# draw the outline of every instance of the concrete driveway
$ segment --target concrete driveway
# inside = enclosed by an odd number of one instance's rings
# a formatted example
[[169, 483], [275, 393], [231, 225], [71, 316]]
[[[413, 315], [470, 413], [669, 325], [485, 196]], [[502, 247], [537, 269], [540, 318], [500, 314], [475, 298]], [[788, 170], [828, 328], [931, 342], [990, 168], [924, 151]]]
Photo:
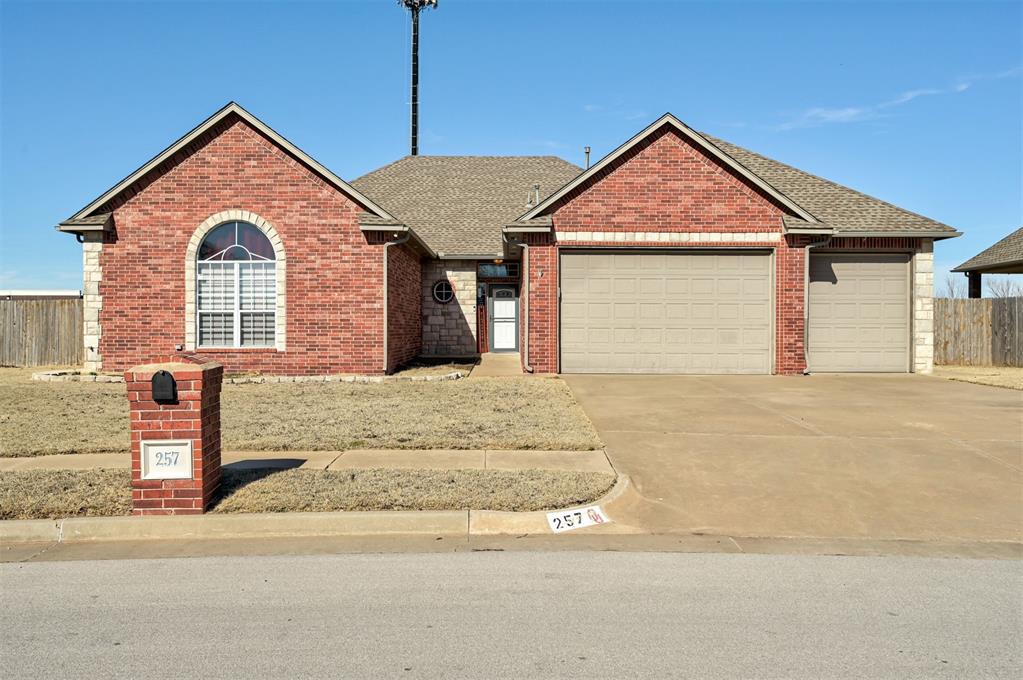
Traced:
[[564, 378], [595, 425], [617, 470], [630, 476], [642, 498], [629, 509], [630, 521], [650, 531], [750, 536], [975, 541], [1020, 541], [1023, 536], [1023, 392], [912, 375], [722, 376], [637, 376], [577, 375]]

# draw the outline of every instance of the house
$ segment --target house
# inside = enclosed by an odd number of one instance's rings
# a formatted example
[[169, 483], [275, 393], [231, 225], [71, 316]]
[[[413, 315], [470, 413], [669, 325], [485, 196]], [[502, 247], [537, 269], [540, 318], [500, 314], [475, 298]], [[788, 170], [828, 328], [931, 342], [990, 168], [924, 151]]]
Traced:
[[852, 371], [929, 372], [932, 365], [933, 243], [959, 234], [953, 228], [703, 134], [667, 113], [587, 170], [553, 157], [406, 157], [349, 183], [340, 178], [235, 103], [228, 105], [57, 227], [83, 242], [86, 368], [119, 371], [147, 356], [176, 350], [208, 353], [232, 370], [287, 375], [388, 372], [416, 356], [473, 356], [483, 352], [518, 352], [524, 372], [777, 373]]
[[1023, 228], [1020, 228], [996, 243], [950, 271], [965, 273], [968, 279], [968, 294], [970, 298], [980, 298], [982, 294], [982, 274], [1018, 274], [1023, 273]]

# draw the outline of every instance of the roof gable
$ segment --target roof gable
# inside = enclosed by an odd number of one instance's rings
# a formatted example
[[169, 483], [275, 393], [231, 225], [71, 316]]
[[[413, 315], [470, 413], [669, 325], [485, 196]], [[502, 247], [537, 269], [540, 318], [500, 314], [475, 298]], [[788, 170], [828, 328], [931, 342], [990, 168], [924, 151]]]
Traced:
[[286, 152], [336, 188], [347, 195], [373, 214], [385, 219], [392, 219], [392, 215], [250, 113], [235, 102], [231, 102], [176, 141], [167, 148], [61, 224], [58, 228], [67, 231], [81, 231], [82, 219], [87, 218], [145, 177], [149, 173], [232, 114], [238, 117], [271, 140]]
[[695, 146], [747, 181], [796, 216], [810, 223], [817, 223], [816, 217], [804, 209], [789, 197], [750, 170], [670, 113], [666, 113], [588, 169], [563, 186], [520, 217], [519, 221], [526, 221], [547, 213], [556, 203], [574, 190], [590, 181], [618, 159], [647, 139], [654, 135], [666, 125], [671, 127]]

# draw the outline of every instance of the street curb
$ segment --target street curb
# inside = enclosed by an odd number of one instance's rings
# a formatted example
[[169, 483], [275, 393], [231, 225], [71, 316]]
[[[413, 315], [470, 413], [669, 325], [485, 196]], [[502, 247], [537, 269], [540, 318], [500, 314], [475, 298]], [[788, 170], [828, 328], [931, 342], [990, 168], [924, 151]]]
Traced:
[[466, 538], [468, 523], [468, 511], [416, 511], [410, 512], [368, 511], [364, 512], [226, 514], [189, 515], [156, 517], [79, 517], [60, 520], [17, 520], [0, 522], [0, 543], [41, 542], [71, 543], [93, 541], [295, 537], [336, 536], [392, 536], [407, 535]]
[[[210, 514], [148, 517], [77, 517], [58, 520], [0, 520], [0, 544], [39, 542], [73, 543], [95, 541], [168, 540], [337, 536], [424, 536], [467, 540], [470, 535], [502, 535], [551, 534], [544, 512], [456, 511], [379, 511]], [[606, 506], [634, 491], [627, 476], [619, 476], [611, 490], [604, 496], [582, 507], [600, 504]], [[578, 530], [579, 532], [640, 533], [639, 529], [616, 524], [612, 523]]]
[[37, 519], [39, 520], [12, 520], [0, 521], [0, 544], [24, 542], [56, 542], [60, 540], [61, 534], [60, 526], [64, 520]]
[[[547, 519], [547, 511], [519, 512], [478, 510], [470, 510], [468, 532], [470, 536], [521, 535], [552, 534]], [[566, 507], [564, 511], [600, 505], [609, 517], [610, 523], [578, 529], [572, 533], [601, 533], [626, 534], [646, 533], [639, 528], [616, 522], [614, 508], [617, 502], [626, 497], [636, 493], [628, 476], [619, 475], [613, 488], [602, 497], [590, 503]]]

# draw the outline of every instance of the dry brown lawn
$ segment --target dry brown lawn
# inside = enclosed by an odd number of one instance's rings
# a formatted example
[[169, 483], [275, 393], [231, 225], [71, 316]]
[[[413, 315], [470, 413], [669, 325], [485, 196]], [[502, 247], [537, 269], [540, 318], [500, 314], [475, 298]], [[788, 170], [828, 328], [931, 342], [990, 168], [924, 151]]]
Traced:
[[605, 494], [615, 483], [611, 473], [577, 472], [541, 470], [416, 470], [374, 469], [336, 471], [319, 471], [295, 469], [283, 471], [254, 470], [236, 473], [230, 483], [225, 485], [215, 512], [357, 511], [364, 510], [459, 510], [464, 509], [522, 511], [548, 510], [589, 502]]
[[[229, 384], [224, 386], [222, 406], [223, 447], [228, 450], [343, 450], [353, 448], [587, 450], [601, 446], [595, 431], [564, 382], [557, 379], [503, 378], [430, 382]], [[123, 383], [34, 382], [26, 369], [0, 369], [0, 456], [24, 456], [60, 453], [123, 452], [128, 450], [128, 412]]]
[[934, 366], [934, 375], [952, 380], [995, 386], [1019, 390], [1023, 390], [1023, 367], [962, 366], [944, 366]]
[[[224, 513], [384, 510], [457, 510], [468, 509], [522, 511], [554, 509], [589, 502], [603, 496], [614, 484], [614, 475], [603, 473], [536, 470], [509, 471], [497, 470], [409, 470], [375, 469], [343, 471], [309, 470], [259, 470], [233, 471], [225, 469], [221, 494], [212, 511]], [[34, 470], [0, 473], [0, 519], [54, 519], [79, 516], [114, 516], [131, 514], [130, 476], [127, 470]]]
[[393, 374], [400, 377], [417, 377], [446, 375], [457, 371], [467, 375], [471, 371], [475, 364], [471, 362], [456, 361], [448, 360], [416, 359], [400, 367]]
[[126, 515], [131, 513], [131, 493], [130, 472], [126, 470], [88, 469], [84, 470], [33, 470], [0, 472], [0, 520], [21, 519], [52, 519], [81, 516], [107, 516]]

